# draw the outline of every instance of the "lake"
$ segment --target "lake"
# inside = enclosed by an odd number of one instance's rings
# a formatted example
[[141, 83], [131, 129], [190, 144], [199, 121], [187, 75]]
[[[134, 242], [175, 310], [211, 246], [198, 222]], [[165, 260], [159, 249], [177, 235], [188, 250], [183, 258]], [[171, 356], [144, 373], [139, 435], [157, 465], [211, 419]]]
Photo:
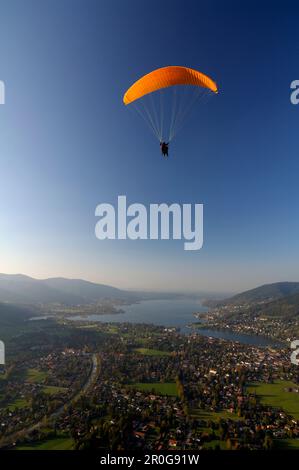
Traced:
[[110, 322], [116, 323], [121, 322], [154, 324], [169, 327], [178, 327], [182, 333], [190, 334], [192, 331], [205, 336], [234, 341], [239, 341], [240, 343], [257, 346], [281, 346], [278, 342], [261, 336], [238, 333], [224, 330], [217, 330], [205, 328], [197, 329], [191, 329], [186, 326], [197, 321], [194, 316], [194, 312], [204, 312], [208, 309], [202, 305], [200, 299], [187, 299], [178, 299], [148, 300], [125, 306], [121, 306], [125, 313], [116, 314], [112, 314], [80, 316], [68, 317], [72, 320]]

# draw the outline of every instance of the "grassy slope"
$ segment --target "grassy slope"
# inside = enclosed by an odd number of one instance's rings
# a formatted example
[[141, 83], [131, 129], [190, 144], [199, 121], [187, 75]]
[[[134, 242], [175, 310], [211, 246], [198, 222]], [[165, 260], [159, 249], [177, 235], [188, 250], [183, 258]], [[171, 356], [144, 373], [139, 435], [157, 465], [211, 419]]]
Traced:
[[47, 373], [43, 371], [36, 369], [28, 369], [27, 372], [27, 381], [31, 383], [43, 383], [47, 376]]
[[207, 421], [213, 421], [217, 422], [221, 419], [223, 419], [227, 420], [227, 419], [243, 421], [241, 420], [245, 418], [243, 418], [234, 413], [230, 413], [230, 412], [225, 410], [217, 412], [210, 411], [206, 410], [196, 409], [192, 409], [191, 412], [191, 416], [197, 419], [201, 419]]
[[272, 384], [260, 383], [249, 384], [248, 391], [251, 393], [256, 393], [256, 395], [260, 397], [261, 403], [272, 406], [276, 408], [281, 408], [291, 415], [296, 419], [299, 419], [299, 393], [288, 392], [284, 391], [284, 388], [289, 387], [297, 387], [294, 383], [287, 381], [276, 381]]
[[17, 446], [15, 450], [71, 450], [73, 447], [73, 440], [70, 438], [57, 437], [59, 438], [52, 438], [47, 440], [43, 442], [40, 442], [29, 445], [23, 445]]
[[277, 448], [280, 449], [297, 450], [298, 452], [299, 448], [299, 439], [280, 439], [282, 440], [277, 440], [276, 443]]

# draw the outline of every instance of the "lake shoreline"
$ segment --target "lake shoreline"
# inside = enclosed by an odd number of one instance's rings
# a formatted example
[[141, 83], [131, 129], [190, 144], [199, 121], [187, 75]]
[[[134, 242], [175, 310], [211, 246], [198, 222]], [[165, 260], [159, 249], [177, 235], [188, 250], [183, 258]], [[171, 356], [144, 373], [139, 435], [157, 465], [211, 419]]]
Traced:
[[191, 327], [194, 323], [195, 315], [201, 312], [204, 314], [208, 309], [197, 300], [192, 299], [170, 300], [153, 300], [147, 299], [134, 304], [124, 306], [124, 313], [120, 315], [110, 314], [78, 315], [66, 317], [71, 321], [78, 321], [94, 323], [96, 322], [115, 323], [127, 323], [152, 324], [168, 328], [175, 328], [182, 334], [200, 334], [209, 337], [238, 342], [244, 344], [260, 347], [266, 347], [281, 348], [286, 346], [280, 342], [271, 338], [225, 330], [220, 330], [209, 328], [209, 326], [204, 324], [198, 328]]

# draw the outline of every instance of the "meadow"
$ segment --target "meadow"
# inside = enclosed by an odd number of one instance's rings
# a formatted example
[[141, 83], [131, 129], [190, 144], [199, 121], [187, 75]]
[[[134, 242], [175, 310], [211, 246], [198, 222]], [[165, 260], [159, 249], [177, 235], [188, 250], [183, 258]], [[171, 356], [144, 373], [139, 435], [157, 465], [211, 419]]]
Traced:
[[70, 438], [60, 437], [56, 437], [58, 438], [52, 438], [45, 440], [47, 441], [33, 443], [31, 444], [21, 445], [16, 447], [15, 450], [69, 450], [73, 449], [73, 445], [74, 443], [72, 439]]
[[248, 386], [247, 390], [251, 393], [256, 394], [257, 397], [259, 397], [261, 403], [265, 405], [269, 405], [275, 408], [280, 408], [298, 420], [299, 418], [299, 393], [292, 392], [286, 391], [286, 389], [299, 386], [289, 381], [276, 381], [273, 383], [253, 383]]

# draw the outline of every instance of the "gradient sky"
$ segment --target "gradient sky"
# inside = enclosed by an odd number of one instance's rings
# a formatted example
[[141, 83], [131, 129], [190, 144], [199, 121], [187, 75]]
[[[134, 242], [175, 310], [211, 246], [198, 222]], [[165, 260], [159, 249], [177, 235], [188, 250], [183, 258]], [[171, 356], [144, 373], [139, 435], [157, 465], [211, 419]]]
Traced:
[[[0, 271], [10, 273], [20, 272], [37, 277], [61, 276], [78, 277], [122, 287], [173, 290], [236, 291], [279, 280], [299, 280], [299, 199], [298, 176], [299, 168], [298, 141], [299, 108], [290, 104], [290, 82], [299, 78], [298, 60], [299, 54], [298, 6], [292, 2], [231, 1], [119, 0], [42, 0], [0, 0], [0, 78], [6, 84], [6, 104], [0, 107]], [[141, 120], [122, 105], [122, 94], [134, 80], [151, 70], [166, 65], [184, 65], [199, 69], [215, 78], [221, 91], [188, 124], [173, 143], [169, 161], [162, 160], [157, 143]], [[204, 203], [204, 247], [201, 251], [185, 252], [182, 241], [98, 241], [94, 234], [96, 205], [102, 202], [114, 203], [120, 194], [127, 195], [128, 203]]]

